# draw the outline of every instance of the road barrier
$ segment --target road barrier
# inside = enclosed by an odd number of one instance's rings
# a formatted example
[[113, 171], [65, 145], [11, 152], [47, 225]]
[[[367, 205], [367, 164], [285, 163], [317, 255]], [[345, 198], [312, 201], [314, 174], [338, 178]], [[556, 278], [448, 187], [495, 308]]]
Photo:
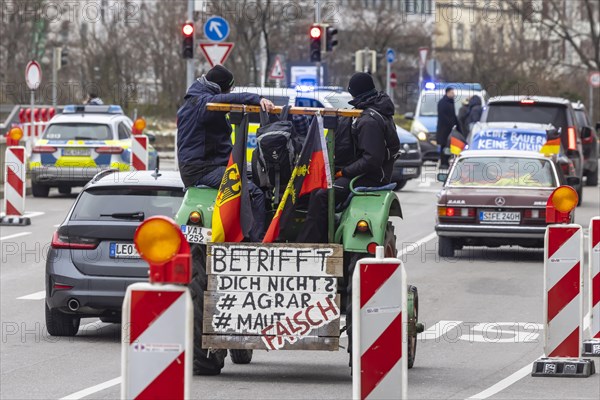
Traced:
[[192, 345], [193, 321], [193, 308], [190, 293], [186, 286], [191, 280], [191, 262], [189, 245], [176, 224], [166, 217], [151, 217], [139, 226], [135, 234], [134, 241], [140, 256], [150, 264], [150, 283], [136, 283], [128, 287], [123, 304], [122, 323], [124, 330], [122, 349], [122, 372], [121, 399], [180, 399], [189, 398], [189, 383], [191, 379], [193, 349]]
[[591, 219], [589, 227], [589, 284], [588, 293], [591, 324], [590, 322], [590, 339], [585, 341], [583, 352], [585, 356], [600, 356], [600, 217], [595, 217]]
[[4, 171], [4, 207], [5, 215], [0, 218], [0, 225], [30, 225], [30, 218], [23, 216], [25, 211], [26, 182], [25, 157], [26, 149], [22, 146], [10, 146], [6, 148]]
[[23, 130], [25, 139], [27, 140], [41, 137], [43, 132], [46, 127], [48, 122], [55, 114], [55, 108], [36, 108], [33, 112], [33, 116], [30, 108], [25, 109], [20, 109], [19, 116], [20, 124]]
[[131, 160], [131, 165], [132, 169], [139, 170], [147, 170], [149, 161], [148, 160], [148, 137], [145, 135], [132, 135]]
[[383, 257], [384, 249], [380, 245], [376, 252], [376, 258], [362, 259], [357, 263], [353, 277], [352, 341], [353, 399], [407, 398], [407, 285], [405, 269], [400, 259]]

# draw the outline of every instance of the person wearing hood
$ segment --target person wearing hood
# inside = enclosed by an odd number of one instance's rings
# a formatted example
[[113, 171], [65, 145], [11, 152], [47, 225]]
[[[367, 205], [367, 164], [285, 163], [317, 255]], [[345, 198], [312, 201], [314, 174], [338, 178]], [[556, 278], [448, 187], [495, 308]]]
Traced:
[[[365, 110], [359, 118], [340, 118], [335, 135], [335, 164], [336, 172], [334, 184], [336, 207], [344, 203], [350, 194], [350, 180], [362, 174], [355, 184], [356, 187], [363, 186], [374, 187], [383, 186], [390, 183], [393, 169], [394, 158], [400, 146], [393, 117], [395, 109], [393, 103], [387, 94], [376, 90], [372, 77], [366, 73], [355, 73], [350, 80], [348, 90], [354, 99], [348, 103], [356, 108]], [[327, 242], [327, 208], [327, 190], [316, 190], [310, 197], [307, 217], [298, 238], [298, 242], [323, 243]]]
[[482, 101], [480, 97], [474, 94], [469, 101], [467, 114], [465, 118], [464, 123], [466, 131], [462, 132], [466, 135], [465, 136], [469, 134], [471, 130], [473, 125], [480, 120], [482, 113]]

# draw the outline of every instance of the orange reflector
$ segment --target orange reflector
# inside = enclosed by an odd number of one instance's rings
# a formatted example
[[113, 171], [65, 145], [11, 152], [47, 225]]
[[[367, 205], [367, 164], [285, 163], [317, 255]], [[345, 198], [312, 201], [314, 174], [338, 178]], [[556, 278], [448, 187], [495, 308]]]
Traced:
[[144, 119], [142, 118], [138, 118], [134, 123], [134, 128], [140, 133], [145, 129], [146, 125], [146, 123]]
[[23, 136], [23, 132], [21, 128], [17, 127], [13, 127], [9, 132], [8, 135], [11, 139], [15, 141], [19, 141]]
[[574, 209], [577, 205], [578, 201], [578, 194], [572, 187], [568, 186], [559, 186], [551, 195], [550, 200], [552, 204], [556, 210], [562, 213], [568, 213]]
[[363, 220], [360, 220], [357, 224], [356, 229], [360, 232], [368, 232], [369, 230], [369, 226], [367, 222]]
[[201, 220], [201, 215], [198, 211], [194, 211], [190, 213], [189, 217], [189, 221], [196, 224], [200, 222]]

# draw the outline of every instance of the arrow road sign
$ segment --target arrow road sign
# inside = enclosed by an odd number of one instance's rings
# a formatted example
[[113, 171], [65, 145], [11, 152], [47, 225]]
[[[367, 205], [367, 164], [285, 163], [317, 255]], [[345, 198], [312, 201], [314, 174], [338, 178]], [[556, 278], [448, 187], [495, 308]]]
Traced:
[[30, 90], [36, 90], [39, 86], [41, 82], [42, 77], [42, 73], [40, 64], [36, 61], [32, 60], [27, 64], [25, 72], [26, 83]]
[[208, 39], [215, 42], [220, 42], [226, 39], [230, 32], [230, 28], [228, 23], [223, 17], [215, 16], [208, 19], [204, 25], [204, 33], [207, 38]]
[[219, 64], [223, 64], [229, 55], [231, 51], [235, 44], [231, 42], [224, 42], [222, 43], [200, 43], [200, 48], [205, 57], [212, 67]]
[[392, 63], [395, 61], [395, 57], [396, 57], [394, 49], [388, 48], [386, 53], [387, 61], [387, 62], [391, 64]]
[[286, 77], [285, 76], [282, 65], [281, 60], [279, 56], [276, 56], [274, 64], [269, 74], [269, 78], [275, 80], [282, 80]]

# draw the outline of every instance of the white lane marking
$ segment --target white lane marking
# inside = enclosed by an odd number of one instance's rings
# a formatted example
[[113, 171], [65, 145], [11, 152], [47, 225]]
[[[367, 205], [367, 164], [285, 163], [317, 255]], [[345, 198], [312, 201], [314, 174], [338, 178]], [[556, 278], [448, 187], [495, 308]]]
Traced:
[[458, 327], [463, 321], [450, 321], [442, 320], [437, 323], [421, 333], [417, 335], [417, 340], [435, 340], [443, 336], [447, 336], [448, 332]]
[[99, 384], [82, 390], [71, 394], [60, 399], [61, 400], [78, 400], [101, 391], [117, 385], [121, 383], [121, 377], [118, 377]]
[[424, 244], [437, 237], [437, 235], [434, 231], [426, 236], [420, 239], [415, 242], [410, 242], [402, 243], [402, 245], [406, 245], [406, 247], [400, 251], [398, 253], [397, 258], [399, 258], [403, 256], [409, 251], [414, 251]]
[[41, 290], [43, 291], [36, 292], [29, 295], [19, 297], [16, 299], [23, 300], [41, 300], [45, 298], [46, 292], [45, 290]]
[[33, 232], [22, 232], [18, 233], [0, 237], [0, 240], [6, 240], [15, 238], [28, 235], [32, 233]]
[[507, 377], [485, 390], [475, 395], [468, 398], [467, 400], [482, 399], [486, 399], [496, 394], [512, 385], [520, 380], [525, 377], [531, 374], [532, 370], [533, 362], [524, 367]]
[[[31, 212], [24, 212], [26, 213], [22, 216], [31, 218], [43, 215], [46, 213], [44, 212], [37, 211], [33, 211]], [[1, 217], [5, 216], [5, 213], [3, 211], [0, 215]]]

